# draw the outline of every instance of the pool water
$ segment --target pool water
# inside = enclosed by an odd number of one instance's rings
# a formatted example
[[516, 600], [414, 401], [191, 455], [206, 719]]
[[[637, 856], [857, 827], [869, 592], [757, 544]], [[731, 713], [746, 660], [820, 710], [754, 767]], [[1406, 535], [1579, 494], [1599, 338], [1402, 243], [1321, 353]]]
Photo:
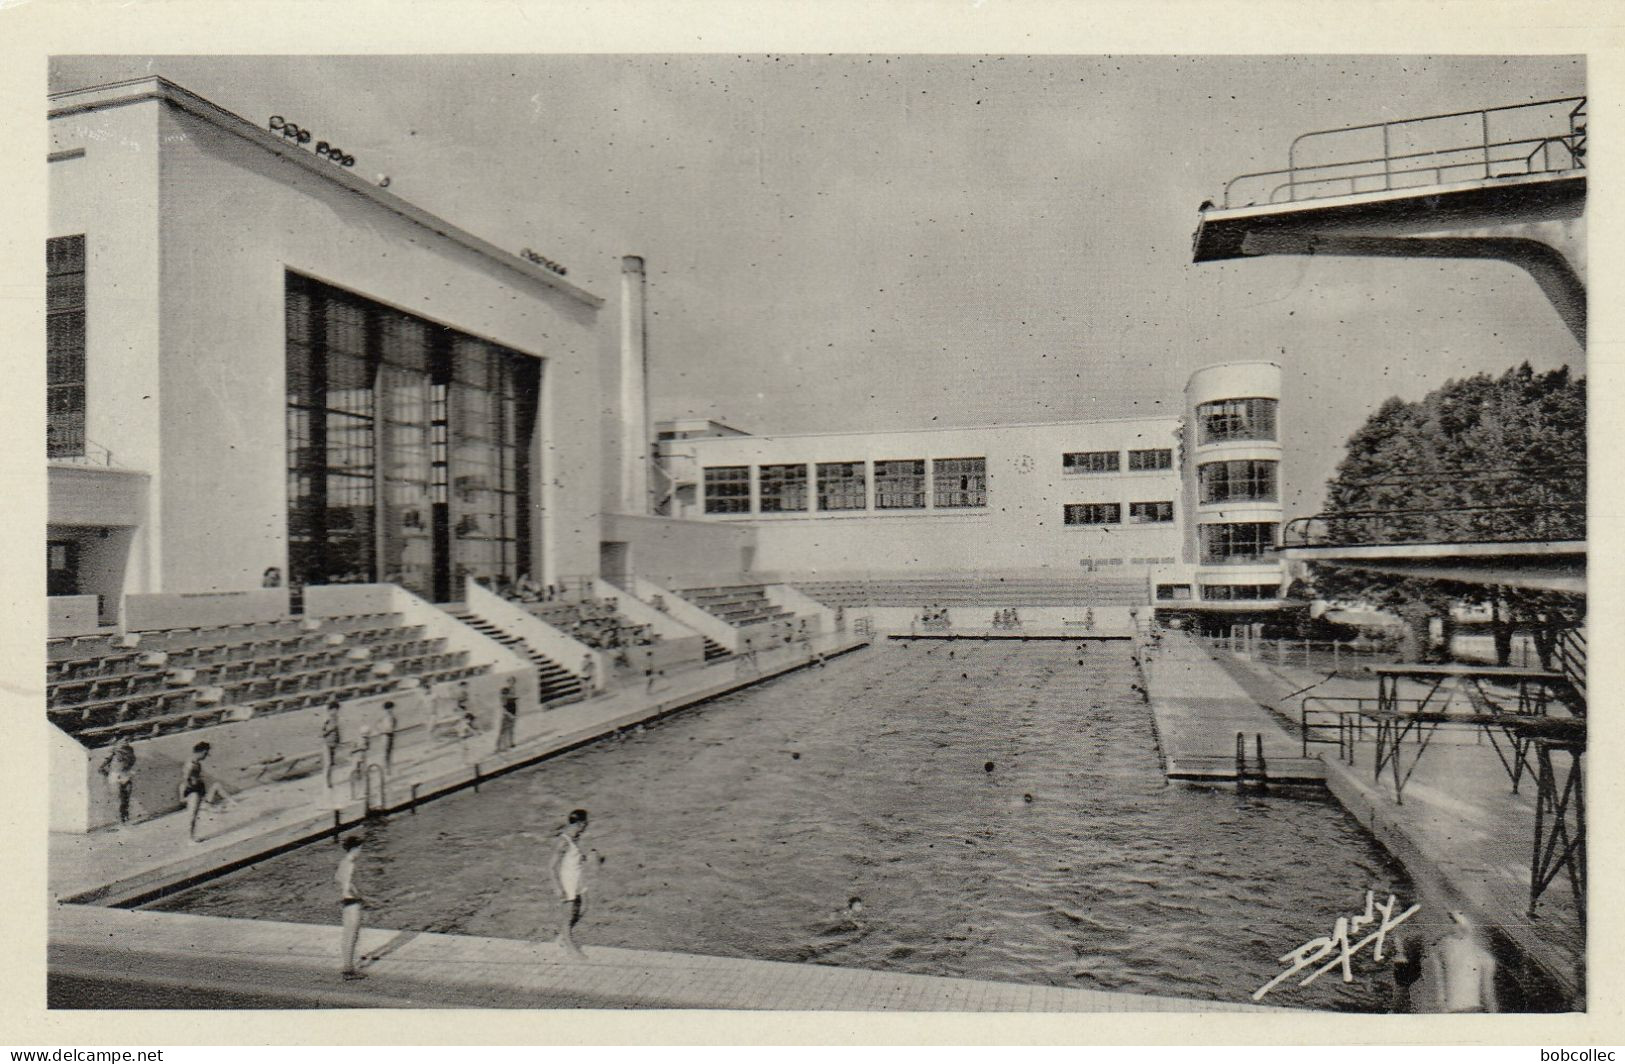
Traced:
[[[585, 842], [605, 860], [589, 867], [589, 910], [577, 936], [582, 943], [1244, 1002], [1283, 968], [1277, 958], [1363, 909], [1367, 889], [1409, 905], [1414, 892], [1403, 872], [1352, 819], [1330, 800], [1169, 786], [1161, 775], [1151, 712], [1130, 685], [1138, 681], [1126, 643], [921, 642], [881, 645], [704, 705], [621, 739], [604, 741], [368, 827], [362, 890], [378, 903], [367, 919], [381, 927], [520, 939], [553, 937], [558, 911], [547, 868], [562, 817], [575, 806], [592, 812]], [[170, 898], [154, 908], [315, 923], [335, 923], [334, 845], [311, 845]], [[1352, 984], [1333, 971], [1305, 989], [1285, 981], [1263, 1003], [1342, 1010], [1386, 1010], [1391, 981], [1367, 950], [1356, 957]]]

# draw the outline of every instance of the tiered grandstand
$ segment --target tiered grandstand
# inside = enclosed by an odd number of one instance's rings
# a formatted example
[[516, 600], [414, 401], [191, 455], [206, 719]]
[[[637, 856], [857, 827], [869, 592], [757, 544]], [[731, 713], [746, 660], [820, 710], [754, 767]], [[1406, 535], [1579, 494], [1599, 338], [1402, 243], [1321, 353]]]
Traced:
[[589, 599], [579, 602], [515, 602], [537, 618], [574, 639], [596, 649], [604, 650], [651, 645], [657, 638], [648, 625], [637, 624], [616, 608], [611, 599]]
[[678, 592], [683, 598], [736, 628], [793, 620], [795, 615], [791, 612], [775, 605], [767, 597], [765, 584], [753, 584], [683, 589]]
[[369, 614], [321, 619], [292, 619], [233, 625], [53, 639], [48, 642], [47, 709], [50, 720], [88, 746], [103, 746], [122, 738], [139, 739], [300, 709], [334, 700], [361, 698], [395, 688], [462, 679], [487, 671], [488, 666], [469, 666], [467, 651], [447, 652], [444, 638], [424, 638], [423, 627], [403, 626], [399, 614]]
[[1020, 575], [939, 573], [911, 576], [791, 581], [798, 590], [827, 606], [854, 609], [877, 607], [927, 608], [932, 607], [999, 609], [1003, 608], [1136, 606], [1149, 601], [1145, 578], [1094, 574], [1075, 576], [1028, 576]]

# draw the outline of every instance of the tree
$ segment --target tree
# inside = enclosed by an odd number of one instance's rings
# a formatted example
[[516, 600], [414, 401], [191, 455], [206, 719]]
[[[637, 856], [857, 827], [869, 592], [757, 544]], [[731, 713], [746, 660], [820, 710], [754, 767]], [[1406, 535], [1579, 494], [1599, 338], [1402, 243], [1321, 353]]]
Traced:
[[[1586, 381], [1562, 368], [1541, 375], [1525, 363], [1497, 377], [1484, 374], [1448, 383], [1415, 403], [1389, 398], [1348, 440], [1347, 452], [1327, 488], [1328, 537], [1335, 542], [1394, 543], [1458, 542], [1585, 538]], [[1530, 627], [1543, 661], [1549, 663], [1554, 628], [1577, 604], [1564, 596], [1479, 584], [1406, 578], [1321, 564], [1311, 568], [1317, 592], [1323, 597], [1357, 599], [1400, 613], [1423, 639], [1431, 617], [1443, 617], [1448, 634], [1450, 606], [1489, 605], [1498, 662], [1508, 663], [1515, 628]]]

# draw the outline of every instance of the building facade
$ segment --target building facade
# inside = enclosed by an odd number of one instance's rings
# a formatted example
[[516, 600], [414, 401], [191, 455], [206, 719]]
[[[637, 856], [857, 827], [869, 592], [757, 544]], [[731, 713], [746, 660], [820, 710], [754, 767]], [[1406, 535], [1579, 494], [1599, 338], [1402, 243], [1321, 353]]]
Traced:
[[673, 515], [754, 527], [756, 568], [793, 580], [956, 572], [1049, 572], [1061, 577], [1090, 572], [1143, 578], [1155, 604], [1168, 610], [1249, 611], [1276, 606], [1285, 576], [1276, 554], [1282, 517], [1279, 365], [1267, 362], [1232, 362], [1193, 373], [1184, 393], [1183, 416], [893, 432], [755, 436], [716, 422], [662, 422], [658, 445]]
[[159, 77], [59, 94], [51, 99], [49, 302], [49, 556], [52, 594], [96, 594], [110, 624], [122, 592], [209, 592], [259, 587], [269, 573], [294, 584], [391, 581], [435, 602], [458, 597], [465, 577], [596, 573], [603, 486], [601, 365], [614, 359], [614, 332], [600, 323], [602, 300], [540, 265], [492, 245], [396, 197], [271, 123], [253, 124]]

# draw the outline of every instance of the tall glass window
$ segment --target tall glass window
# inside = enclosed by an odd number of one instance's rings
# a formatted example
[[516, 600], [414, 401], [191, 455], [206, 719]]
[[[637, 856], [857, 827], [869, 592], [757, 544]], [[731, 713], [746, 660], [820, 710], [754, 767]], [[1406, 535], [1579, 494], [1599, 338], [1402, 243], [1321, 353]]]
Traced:
[[1202, 404], [1197, 407], [1200, 444], [1242, 440], [1260, 440], [1271, 441], [1277, 438], [1276, 422], [1277, 400], [1265, 398], [1243, 398], [1224, 400]]
[[1200, 526], [1201, 564], [1244, 564], [1272, 560], [1275, 556], [1275, 547], [1278, 525], [1273, 522], [1246, 522], [1240, 523], [1205, 524]]
[[85, 454], [85, 368], [86, 360], [85, 239], [83, 234], [50, 239], [47, 243], [47, 457], [79, 456]]
[[933, 459], [933, 479], [934, 505], [938, 508], [981, 508], [987, 505], [986, 457]]
[[749, 513], [751, 509], [750, 490], [750, 466], [731, 466], [727, 467], [708, 467], [704, 469], [705, 501], [705, 512], [722, 514]]
[[818, 463], [816, 468], [818, 509], [822, 511], [857, 510], [867, 509], [865, 466], [864, 462], [839, 462], [835, 463]]
[[510, 581], [529, 568], [530, 449], [534, 430], [541, 368], [535, 359], [297, 275], [288, 274], [286, 304], [290, 580], [298, 585], [386, 580], [438, 601], [461, 597], [464, 577]]
[[925, 509], [925, 460], [888, 460], [875, 462], [874, 472], [875, 482], [875, 505], [877, 509]]
[[1239, 460], [1234, 461], [1203, 463], [1198, 469], [1201, 502], [1206, 503], [1234, 501], [1274, 501], [1278, 499], [1277, 476], [1277, 462], [1265, 460]]

